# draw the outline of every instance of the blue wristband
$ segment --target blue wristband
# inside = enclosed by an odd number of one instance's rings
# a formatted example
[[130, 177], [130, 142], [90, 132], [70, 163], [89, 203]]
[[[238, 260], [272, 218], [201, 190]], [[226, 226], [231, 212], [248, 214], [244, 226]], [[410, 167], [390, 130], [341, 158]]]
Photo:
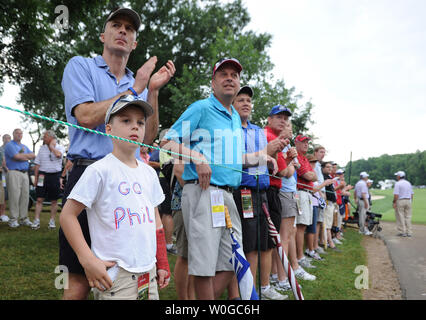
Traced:
[[131, 87], [129, 87], [128, 90], [130, 90], [133, 94], [133, 95], [137, 97], [138, 95], [136, 91]]

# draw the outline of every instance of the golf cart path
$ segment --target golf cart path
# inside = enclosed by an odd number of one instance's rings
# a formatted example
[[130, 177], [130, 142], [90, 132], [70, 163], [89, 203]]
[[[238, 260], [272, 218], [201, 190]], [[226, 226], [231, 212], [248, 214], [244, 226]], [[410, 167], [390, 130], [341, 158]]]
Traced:
[[426, 300], [426, 225], [417, 225], [413, 224], [413, 236], [410, 238], [397, 236], [396, 223], [390, 222], [381, 222], [383, 229], [381, 235], [387, 247], [395, 269], [398, 275], [399, 281], [401, 288], [403, 299], [412, 300]]

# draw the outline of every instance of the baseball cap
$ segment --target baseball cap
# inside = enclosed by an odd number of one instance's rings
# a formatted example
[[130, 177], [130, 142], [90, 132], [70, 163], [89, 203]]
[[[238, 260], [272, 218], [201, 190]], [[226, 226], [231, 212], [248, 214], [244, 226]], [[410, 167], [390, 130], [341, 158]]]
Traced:
[[336, 174], [343, 174], [346, 172], [342, 169], [338, 169], [336, 172]]
[[135, 106], [140, 107], [144, 113], [145, 117], [146, 118], [147, 118], [153, 114], [153, 110], [151, 106], [148, 102], [142, 100], [138, 100], [136, 96], [130, 95], [122, 95], [124, 96], [119, 97], [108, 109], [106, 113], [105, 122], [105, 124], [108, 124], [109, 120], [110, 120], [111, 116], [117, 113], [125, 108], [129, 106]]
[[375, 181], [373, 180], [369, 179], [368, 178], [367, 183], [373, 183]]
[[232, 64], [237, 68], [239, 74], [243, 70], [242, 66], [238, 60], [234, 58], [223, 58], [216, 62], [216, 63], [214, 66], [212, 76], [214, 76], [216, 72], [222, 65], [227, 64], [227, 63]]
[[286, 107], [282, 105], [275, 105], [271, 110], [269, 114], [269, 116], [274, 115], [281, 113], [285, 113], [289, 116], [293, 115], [292, 114], [290, 110]]
[[306, 157], [309, 162], [316, 162], [318, 161], [316, 157], [312, 154], [307, 154]]
[[308, 142], [311, 138], [307, 136], [303, 135], [298, 135], [295, 139], [295, 141], [302, 142], [306, 140], [308, 140]]
[[127, 8], [118, 8], [110, 13], [104, 24], [103, 30], [105, 30], [105, 29], [107, 22], [111, 20], [118, 15], [124, 15], [130, 18], [134, 27], [136, 31], [138, 31], [141, 25], [141, 19], [138, 13], [137, 14], [134, 10]]
[[403, 171], [399, 171], [397, 172], [393, 175], [401, 177], [405, 177], [405, 172]]
[[254, 93], [251, 87], [247, 86], [245, 86], [241, 88], [238, 93], [237, 96], [241, 94], [246, 94], [250, 96], [251, 97], [253, 97]]
[[360, 175], [360, 177], [363, 178], [369, 177], [369, 174], [364, 171], [365, 172], [361, 172]]

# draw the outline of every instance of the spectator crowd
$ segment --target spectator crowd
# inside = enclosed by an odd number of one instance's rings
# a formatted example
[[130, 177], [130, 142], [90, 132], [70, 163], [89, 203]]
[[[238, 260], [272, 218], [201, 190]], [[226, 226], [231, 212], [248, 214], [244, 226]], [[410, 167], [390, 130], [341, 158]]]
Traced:
[[[241, 299], [238, 283], [230, 259], [232, 252], [231, 242], [225, 224], [225, 215], [229, 213], [233, 228], [233, 235], [242, 247], [254, 280], [259, 273], [261, 299], [287, 300], [291, 285], [270, 235], [265, 211], [269, 212], [297, 280], [317, 281], [316, 269], [327, 257], [330, 252], [340, 253], [345, 240], [342, 226], [351, 211], [349, 198], [353, 187], [345, 182], [345, 171], [333, 161], [325, 161], [326, 146], [312, 145], [311, 137], [302, 133], [293, 135], [292, 112], [286, 105], [276, 104], [267, 115], [267, 125], [262, 128], [251, 122], [254, 92], [250, 86], [240, 86], [240, 77], [243, 67], [236, 58], [222, 58], [212, 67], [211, 96], [192, 103], [168, 131], [163, 131], [154, 143], [158, 128], [158, 92], [174, 75], [174, 66], [170, 61], [152, 76], [157, 59], [150, 58], [134, 76], [122, 64], [117, 70], [114, 58], [120, 46], [126, 62], [131, 50], [130, 44], [141, 24], [139, 15], [129, 9], [118, 9], [107, 18], [101, 38], [104, 45], [103, 55], [85, 60], [81, 57], [73, 58], [66, 67], [62, 84], [65, 95], [68, 122], [84, 124], [83, 118], [93, 119], [88, 127], [99, 127], [102, 132], [123, 133], [122, 137], [154, 146], [131, 149], [128, 142], [110, 142], [108, 137], [94, 137], [89, 133], [70, 130], [70, 147], [65, 159], [66, 151], [50, 129], [43, 133], [43, 144], [36, 155], [22, 143], [23, 130], [15, 129], [11, 136], [4, 134], [0, 153], [2, 164], [2, 183], [0, 187], [0, 220], [15, 229], [22, 225], [36, 230], [41, 228], [40, 217], [45, 199], [51, 203], [48, 228], [54, 229], [59, 200], [66, 189], [63, 201], [66, 217], [60, 219], [60, 263], [72, 265], [70, 287], [63, 298], [84, 300], [90, 287], [95, 288], [99, 299], [144, 297], [149, 286], [148, 298], [159, 299], [152, 285], [157, 273], [160, 289], [167, 286], [172, 271], [178, 299], [217, 299], [226, 291], [229, 299]], [[115, 256], [121, 254], [105, 247], [99, 234], [101, 229], [105, 237], [124, 237], [119, 231], [127, 227], [135, 229], [155, 219], [155, 225], [146, 225], [133, 236], [146, 241], [146, 253], [133, 259]], [[367, 172], [362, 172], [353, 192], [359, 218], [359, 233], [371, 235], [364, 223], [371, 203], [369, 188], [372, 183]], [[400, 233], [411, 237], [409, 205], [412, 195], [406, 184], [400, 183], [399, 196], [394, 203], [399, 213]], [[102, 83], [104, 92], [97, 96], [79, 83], [86, 67]], [[113, 197], [116, 208], [112, 215], [116, 224], [106, 227], [109, 220], [96, 207], [111, 203], [108, 190], [115, 193], [110, 181], [117, 181], [119, 194]], [[134, 208], [119, 207], [120, 197], [135, 193], [135, 207], [141, 193], [146, 212], [136, 212]], [[135, 180], [127, 185], [128, 175], [135, 164], [144, 175], [156, 176], [143, 184]], [[28, 216], [29, 187], [32, 182], [36, 191], [35, 215], [32, 222]], [[170, 271], [163, 251], [177, 256], [175, 267]], [[126, 236], [122, 250], [133, 254], [130, 246], [141, 247]], [[118, 80], [103, 78], [107, 64]], [[89, 118], [86, 114], [88, 105], [99, 113]], [[5, 186], [7, 187], [9, 215], [5, 214]], [[30, 160], [34, 165], [34, 181], [29, 180]], [[90, 245], [96, 258], [84, 259]], [[115, 287], [114, 280], [117, 276], [123, 286], [126, 280], [126, 288]], [[135, 293], [120, 296], [121, 288]], [[122, 40], [117, 42], [109, 35], [120, 35]], [[406, 174], [398, 172], [398, 179], [403, 179]], [[104, 264], [106, 257], [115, 264]]]

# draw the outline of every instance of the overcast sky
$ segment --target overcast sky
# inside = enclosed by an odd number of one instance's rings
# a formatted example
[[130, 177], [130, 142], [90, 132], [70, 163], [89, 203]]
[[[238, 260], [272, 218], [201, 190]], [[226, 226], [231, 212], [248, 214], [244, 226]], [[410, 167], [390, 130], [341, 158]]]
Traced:
[[[317, 142], [325, 146], [328, 151], [327, 159], [337, 161], [342, 167], [348, 162], [352, 150], [353, 160], [389, 154], [408, 153], [426, 149], [426, 21], [426, 1], [422, 0], [265, 0], [244, 0], [252, 19], [248, 28], [257, 32], [266, 32], [273, 35], [272, 45], [269, 51], [272, 61], [275, 65], [274, 73], [277, 79], [283, 77], [288, 87], [295, 87], [297, 92], [302, 92], [306, 100], [310, 99], [314, 105], [312, 117], [316, 123], [310, 131], [318, 138]], [[20, 115], [0, 109], [0, 134], [9, 133], [20, 124]], [[6, 84], [0, 104], [16, 108], [17, 89]], [[28, 135], [24, 136], [24, 142], [30, 146], [31, 141]]]
[[337, 161], [342, 167], [348, 162], [352, 151], [353, 160], [389, 154], [409, 153], [426, 149], [426, 18], [426, 0], [289, 0], [273, 1], [244, 0], [252, 19], [249, 29], [259, 32], [267, 32], [273, 35], [270, 55], [275, 67], [274, 73], [277, 78], [283, 78], [289, 88], [293, 86], [314, 104], [312, 119], [316, 122], [311, 131], [328, 150], [327, 159]]

